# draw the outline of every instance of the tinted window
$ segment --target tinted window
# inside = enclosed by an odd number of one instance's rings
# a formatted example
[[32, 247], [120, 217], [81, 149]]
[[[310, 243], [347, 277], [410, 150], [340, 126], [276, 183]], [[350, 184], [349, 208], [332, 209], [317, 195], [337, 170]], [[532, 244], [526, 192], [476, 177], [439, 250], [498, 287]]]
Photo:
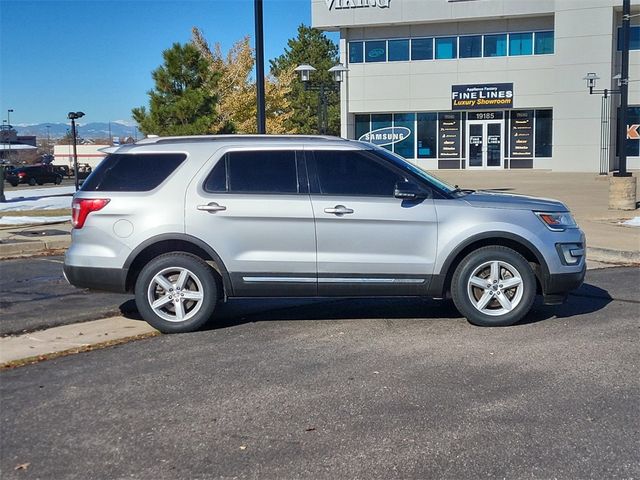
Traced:
[[228, 186], [229, 192], [236, 193], [298, 193], [298, 185], [295, 151], [251, 151], [249, 152], [232, 152], [227, 154]]
[[535, 47], [534, 54], [554, 54], [554, 31], [547, 31], [545, 32], [535, 32]]
[[365, 62], [386, 62], [386, 41], [382, 40], [383, 41], [369, 41], [365, 42]]
[[437, 59], [453, 59], [457, 57], [457, 37], [446, 37], [444, 38], [436, 38], [435, 41], [436, 54], [435, 57]]
[[433, 38], [423, 38], [421, 39], [411, 39], [411, 60], [433, 60]]
[[484, 35], [484, 56], [489, 57], [506, 56], [507, 52], [507, 34], [498, 34], [496, 35]]
[[212, 171], [207, 178], [204, 185], [204, 190], [208, 192], [226, 192], [227, 190], [226, 160], [227, 156], [226, 155], [218, 161]]
[[513, 56], [526, 55], [532, 55], [532, 33], [513, 33], [509, 35], [509, 55]]
[[186, 154], [165, 154], [156, 153], [152, 154], [112, 154], [103, 159], [83, 184], [81, 191], [116, 191], [135, 192], [152, 190], [162, 183], [186, 158]]
[[552, 110], [535, 110], [535, 157], [552, 157]]
[[363, 63], [363, 42], [349, 42], [349, 63]]
[[418, 158], [436, 158], [437, 154], [438, 130], [437, 113], [417, 113], [417, 136]]
[[459, 58], [474, 58], [482, 56], [482, 36], [478, 35], [474, 36], [463, 36], [459, 37]]
[[409, 60], [409, 40], [404, 39], [402, 40], [388, 40], [388, 61], [405, 61]]
[[[630, 50], [640, 50], [640, 25], [636, 26], [631, 26], [630, 29], [629, 46]], [[620, 52], [622, 49], [622, 28], [619, 27], [617, 31], [618, 35], [617, 36], [618, 39], [617, 44], [617, 48]]]
[[333, 195], [382, 196], [393, 196], [396, 183], [405, 179], [390, 168], [379, 163], [374, 160], [375, 156], [370, 153], [361, 151], [316, 151], [315, 154], [317, 172], [321, 194]]

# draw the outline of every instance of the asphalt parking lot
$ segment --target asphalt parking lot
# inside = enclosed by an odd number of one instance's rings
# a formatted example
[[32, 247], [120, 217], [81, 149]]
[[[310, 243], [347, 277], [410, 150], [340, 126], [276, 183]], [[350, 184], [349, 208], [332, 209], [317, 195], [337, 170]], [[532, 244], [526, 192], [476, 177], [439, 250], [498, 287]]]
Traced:
[[0, 372], [2, 443], [0, 463], [2, 478], [132, 478], [155, 479], [216, 478], [636, 478], [640, 476], [638, 400], [640, 392], [638, 269], [590, 270], [585, 287], [562, 308], [537, 306], [527, 324], [490, 330], [471, 326], [445, 302], [394, 300], [317, 302], [268, 308], [249, 304], [238, 307], [213, 329], [192, 334], [164, 336]]

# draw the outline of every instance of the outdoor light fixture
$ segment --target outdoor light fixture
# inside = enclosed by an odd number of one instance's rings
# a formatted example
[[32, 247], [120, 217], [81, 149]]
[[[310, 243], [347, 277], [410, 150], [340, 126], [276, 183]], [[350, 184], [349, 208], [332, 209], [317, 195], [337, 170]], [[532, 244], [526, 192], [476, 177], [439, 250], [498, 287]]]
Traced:
[[582, 79], [587, 81], [587, 87], [590, 91], [591, 94], [593, 92], [591, 91], [595, 88], [597, 80], [601, 79], [600, 78], [597, 74], [593, 72], [588, 72], [584, 78]]
[[78, 167], [77, 156], [77, 140], [75, 120], [80, 118], [84, 116], [84, 112], [78, 111], [80, 112], [68, 112], [67, 118], [71, 120], [72, 128], [73, 147], [74, 157], [74, 166], [75, 188], [77, 192], [79, 189]]
[[312, 84], [311, 79], [311, 73], [318, 70], [309, 64], [301, 64], [293, 70], [299, 72], [301, 80], [306, 91], [318, 91], [318, 130], [320, 134], [326, 134], [328, 129], [328, 92], [339, 92], [341, 82], [344, 80], [344, 75], [349, 69], [340, 63], [327, 70], [332, 74], [332, 78], [335, 83], [332, 85], [327, 85], [323, 83]]

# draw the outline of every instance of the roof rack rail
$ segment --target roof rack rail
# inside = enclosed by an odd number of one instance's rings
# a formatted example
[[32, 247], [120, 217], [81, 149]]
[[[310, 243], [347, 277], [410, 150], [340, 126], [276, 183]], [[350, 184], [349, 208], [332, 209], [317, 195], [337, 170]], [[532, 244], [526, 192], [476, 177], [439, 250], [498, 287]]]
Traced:
[[307, 135], [256, 135], [252, 134], [246, 135], [195, 135], [187, 136], [147, 137], [136, 142], [137, 145], [155, 144], [194, 143], [192, 142], [201, 143], [227, 141], [244, 141], [253, 139], [277, 142], [290, 141], [333, 141], [348, 141], [347, 139], [331, 136]]

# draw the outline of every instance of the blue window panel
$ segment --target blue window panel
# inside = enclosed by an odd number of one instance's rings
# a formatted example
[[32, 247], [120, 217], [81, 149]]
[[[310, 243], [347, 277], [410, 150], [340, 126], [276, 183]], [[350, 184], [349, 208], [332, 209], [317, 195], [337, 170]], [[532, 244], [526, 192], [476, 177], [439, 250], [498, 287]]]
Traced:
[[404, 140], [394, 144], [394, 152], [399, 155], [407, 159], [411, 159], [415, 158], [415, 149], [414, 134], [416, 114], [414, 113], [400, 113], [394, 115], [394, 127], [405, 127], [409, 129], [410, 133]]
[[369, 41], [365, 42], [365, 60], [367, 63], [384, 62], [386, 61], [386, 43], [385, 39], [380, 41]]
[[529, 32], [530, 33], [513, 33], [509, 34], [509, 55], [512, 56], [531, 55], [533, 52], [533, 42], [532, 40], [533, 34]]
[[388, 61], [409, 61], [409, 39], [401, 39], [399, 40], [388, 40]]
[[507, 55], [507, 34], [498, 34], [494, 35], [484, 35], [484, 57], [499, 57]]
[[453, 59], [457, 58], [457, 37], [443, 37], [441, 38], [436, 38], [435, 41], [436, 59]]
[[355, 139], [358, 140], [365, 134], [370, 132], [371, 129], [370, 124], [370, 115], [355, 115]]
[[[630, 26], [630, 50], [640, 50], [640, 26]], [[617, 47], [618, 51], [622, 51], [622, 28], [618, 27], [618, 36]]]
[[363, 48], [363, 42], [349, 42], [349, 63], [361, 63], [364, 61]]
[[418, 39], [411, 39], [411, 60], [433, 60], [433, 38], [420, 38]]
[[546, 31], [544, 32], [535, 32], [535, 45], [534, 52], [536, 55], [543, 54], [554, 54], [554, 31]]
[[459, 37], [459, 58], [476, 58], [482, 56], [482, 35], [476, 35], [474, 36], [463, 36]]
[[[371, 114], [371, 130], [372, 132], [379, 129], [391, 127], [393, 120], [393, 114]], [[387, 145], [382, 147], [392, 152], [392, 145]]]

